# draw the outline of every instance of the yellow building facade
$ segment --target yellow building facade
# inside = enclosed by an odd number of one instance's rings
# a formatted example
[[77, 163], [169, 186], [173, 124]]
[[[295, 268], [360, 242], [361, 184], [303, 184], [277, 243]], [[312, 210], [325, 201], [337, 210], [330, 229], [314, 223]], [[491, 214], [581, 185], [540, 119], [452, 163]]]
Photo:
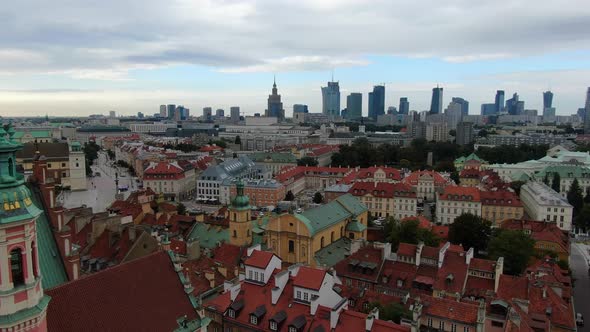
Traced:
[[301, 263], [315, 266], [314, 256], [316, 252], [344, 238], [353, 239], [366, 239], [368, 216], [368, 210], [361, 202], [350, 194], [346, 194], [339, 197], [327, 204], [304, 212], [300, 214], [284, 214], [271, 219], [266, 227], [266, 243], [270, 249], [287, 263]]

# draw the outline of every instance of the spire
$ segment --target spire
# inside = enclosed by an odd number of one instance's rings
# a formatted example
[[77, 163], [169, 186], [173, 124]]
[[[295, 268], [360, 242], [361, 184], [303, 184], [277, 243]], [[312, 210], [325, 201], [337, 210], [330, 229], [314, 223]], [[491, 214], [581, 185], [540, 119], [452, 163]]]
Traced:
[[273, 74], [273, 88], [276, 88], [276, 76], [277, 75]]

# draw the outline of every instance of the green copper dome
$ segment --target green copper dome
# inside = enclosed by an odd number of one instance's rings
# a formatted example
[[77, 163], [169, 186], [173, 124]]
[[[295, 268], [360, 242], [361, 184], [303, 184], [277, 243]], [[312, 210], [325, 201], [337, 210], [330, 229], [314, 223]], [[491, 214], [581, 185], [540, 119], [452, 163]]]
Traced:
[[232, 201], [232, 208], [235, 209], [248, 209], [250, 208], [249, 201], [249, 197], [245, 195], [244, 194], [244, 184], [241, 179], [238, 179], [236, 186], [237, 191], [236, 189], [237, 194]]
[[16, 172], [16, 151], [22, 149], [22, 144], [13, 141], [14, 130], [12, 124], [8, 124], [8, 130], [5, 130], [3, 125], [0, 125], [0, 223], [4, 224], [34, 218], [40, 215], [43, 212], [33, 204], [30, 191], [25, 185], [24, 176]]

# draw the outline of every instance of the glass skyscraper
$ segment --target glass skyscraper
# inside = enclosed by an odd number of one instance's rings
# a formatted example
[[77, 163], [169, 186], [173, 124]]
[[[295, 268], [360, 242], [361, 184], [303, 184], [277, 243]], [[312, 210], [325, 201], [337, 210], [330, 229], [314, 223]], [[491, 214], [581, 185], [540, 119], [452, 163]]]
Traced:
[[553, 93], [550, 91], [545, 91], [547, 92], [543, 92], [543, 108], [545, 109], [550, 108], [552, 107]]
[[458, 97], [453, 97], [452, 100], [452, 102], [460, 105], [462, 114], [464, 115], [468, 115], [469, 111], [469, 102], [462, 98]]
[[495, 98], [495, 113], [498, 114], [504, 109], [505, 99], [505, 94], [504, 90], [497, 90]]
[[409, 114], [409, 102], [407, 97], [401, 97], [400, 99], [399, 106], [399, 110], [398, 108], [399, 114]]
[[328, 116], [338, 116], [340, 113], [340, 99], [339, 82], [328, 82], [328, 87], [321, 87], [322, 95], [322, 113]]
[[432, 114], [438, 114], [442, 113], [443, 97], [443, 88], [442, 88], [438, 86], [435, 88], [433, 88], [431, 103], [430, 112]]
[[379, 115], [385, 114], [385, 87], [380, 85], [376, 85], [378, 86], [374, 86], [373, 91], [369, 93], [368, 108], [368, 116], [374, 120], [376, 120]]
[[308, 113], [308, 105], [302, 104], [294, 104], [293, 107], [293, 112], [296, 113]]
[[358, 119], [362, 118], [362, 94], [360, 93], [352, 93], [347, 96], [347, 104], [346, 108], [347, 108], [346, 118], [349, 119]]

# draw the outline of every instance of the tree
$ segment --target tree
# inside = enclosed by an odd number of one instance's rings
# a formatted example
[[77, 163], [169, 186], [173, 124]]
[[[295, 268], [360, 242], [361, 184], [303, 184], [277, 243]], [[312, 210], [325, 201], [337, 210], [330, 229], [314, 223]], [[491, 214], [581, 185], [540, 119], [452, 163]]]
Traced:
[[548, 173], [545, 173], [545, 175], [543, 179], [543, 183], [548, 186], [550, 185], [548, 175]]
[[558, 172], [554, 172], [556, 173], [553, 173], [553, 179], [551, 184], [551, 188], [557, 192], [558, 192], [559, 194], [561, 185], [560, 187], [561, 182], [559, 173]]
[[370, 304], [365, 313], [369, 313], [373, 308], [377, 307], [379, 311], [379, 319], [386, 321], [392, 321], [396, 323], [396, 324], [400, 324], [402, 318], [410, 319], [412, 318], [412, 314], [410, 310], [404, 307], [401, 303], [393, 302], [384, 305], [378, 302], [375, 302]]
[[459, 173], [455, 171], [451, 173], [450, 178], [457, 184], [459, 184], [460, 180]]
[[321, 193], [320, 192], [316, 192], [313, 197], [313, 202], [317, 204], [321, 204], [323, 201], [323, 197]]
[[534, 253], [534, 249], [535, 241], [528, 235], [521, 231], [509, 230], [499, 230], [494, 238], [490, 241], [488, 251], [490, 258], [495, 260], [500, 257], [504, 257], [504, 273], [512, 275], [519, 275], [525, 270], [531, 257]]
[[582, 192], [582, 189], [580, 188], [579, 183], [577, 179], [574, 179], [567, 193], [567, 199], [569, 203], [573, 206], [573, 213], [574, 217], [578, 215], [578, 214], [582, 209], [584, 205], [584, 200]]
[[449, 241], [454, 244], [464, 245], [462, 246], [467, 249], [473, 247], [476, 253], [486, 249], [491, 235], [491, 222], [480, 217], [469, 213], [465, 213], [456, 218], [449, 228]]
[[240, 144], [241, 146], [241, 139], [239, 135], [238, 135], [235, 137], [234, 144]]
[[292, 201], [296, 198], [295, 197], [291, 190], [289, 190], [286, 194], [285, 199], [283, 200], [288, 201]]
[[297, 165], [300, 166], [316, 166], [318, 165], [318, 161], [314, 158], [312, 157], [306, 156], [302, 158], [297, 160]]
[[514, 181], [510, 183], [510, 188], [513, 189], [517, 196], [521, 195], [520, 194], [520, 191], [521, 187], [526, 183], [523, 181]]
[[590, 205], [586, 204], [574, 219], [574, 225], [579, 228], [585, 230], [590, 229]]
[[186, 210], [186, 206], [182, 203], [178, 203], [177, 208], [177, 213], [180, 215], [185, 215], [187, 211]]
[[590, 204], [590, 189], [587, 189], [586, 194], [584, 198], [584, 203], [586, 204]]
[[417, 244], [422, 241], [426, 245], [435, 247], [439, 245], [440, 240], [432, 231], [425, 229], [419, 227], [419, 221], [415, 219], [408, 220], [404, 222], [398, 222], [390, 219], [385, 228], [385, 231], [388, 235], [388, 239], [392, 244], [392, 249], [397, 250], [399, 243]]

